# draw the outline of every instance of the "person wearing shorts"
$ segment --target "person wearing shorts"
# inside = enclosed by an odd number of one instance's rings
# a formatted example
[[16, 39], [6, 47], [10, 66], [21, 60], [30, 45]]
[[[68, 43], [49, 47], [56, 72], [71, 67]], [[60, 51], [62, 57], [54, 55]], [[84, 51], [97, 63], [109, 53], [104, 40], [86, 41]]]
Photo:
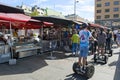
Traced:
[[98, 43], [98, 46], [101, 47], [105, 47], [105, 43]]
[[100, 29], [100, 34], [99, 32], [97, 36], [98, 42], [98, 53], [102, 52], [101, 53], [101, 55], [104, 55], [104, 51], [106, 42], [106, 38], [107, 38], [106, 34], [103, 29]]
[[[89, 38], [90, 38], [94, 39], [91, 34], [91, 33], [87, 28], [90, 26], [88, 24], [84, 23], [83, 22], [82, 27], [83, 29], [79, 32], [80, 42], [80, 49], [79, 60], [78, 64], [79, 62], [80, 67], [83, 71], [85, 71], [87, 60], [88, 53], [89, 49]], [[81, 67], [82, 67], [83, 68], [81, 68]]]

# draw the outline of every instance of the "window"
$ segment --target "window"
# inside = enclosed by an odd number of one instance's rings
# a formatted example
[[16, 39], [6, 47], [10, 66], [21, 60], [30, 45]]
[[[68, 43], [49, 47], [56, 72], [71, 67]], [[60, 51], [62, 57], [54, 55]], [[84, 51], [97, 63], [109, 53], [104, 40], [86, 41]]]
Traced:
[[105, 9], [105, 12], [110, 12], [110, 9]]
[[97, 13], [101, 13], [101, 10], [97, 10]]
[[98, 16], [95, 18], [100, 19], [101, 19], [101, 16]]
[[110, 18], [110, 15], [105, 15], [106, 20], [108, 18]]
[[106, 2], [105, 5], [106, 6], [110, 6], [110, 2]]
[[114, 1], [114, 5], [119, 5], [119, 1]]
[[102, 5], [101, 4], [97, 4], [97, 7], [101, 7]]
[[119, 18], [119, 14], [114, 14], [113, 17], [115, 18]]
[[119, 8], [114, 8], [114, 12], [115, 12], [119, 11]]

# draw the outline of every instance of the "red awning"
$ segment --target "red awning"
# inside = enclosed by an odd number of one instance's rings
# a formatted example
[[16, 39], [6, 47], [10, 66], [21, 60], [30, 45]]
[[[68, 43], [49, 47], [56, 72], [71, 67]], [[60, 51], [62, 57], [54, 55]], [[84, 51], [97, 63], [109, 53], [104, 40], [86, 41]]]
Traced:
[[17, 14], [13, 13], [7, 13], [7, 16], [10, 17], [10, 20], [13, 21], [26, 22], [27, 22], [32, 18], [29, 16], [27, 16], [23, 14], [19, 14], [15, 13]]
[[[34, 29], [38, 28], [42, 27], [40, 26], [43, 25], [44, 24], [45, 26], [51, 26], [54, 24], [52, 23], [47, 22], [43, 22], [43, 24], [42, 23], [41, 25], [41, 21], [33, 19], [32, 20], [30, 16], [23, 15], [25, 14], [13, 13], [0, 13], [0, 20], [10, 21], [12, 23], [12, 27], [16, 28], [14, 27], [16, 27], [21, 29], [22, 27], [26, 28], [24, 27], [29, 28], [34, 28], [32, 29], [36, 28]], [[29, 26], [31, 27], [28, 27]]]
[[10, 17], [5, 13], [0, 13], [0, 19], [8, 21], [10, 21]]
[[104, 27], [98, 24], [89, 23], [90, 27], [97, 28], [104, 28]]
[[53, 26], [53, 23], [48, 22], [44, 22], [42, 23], [46, 26]]

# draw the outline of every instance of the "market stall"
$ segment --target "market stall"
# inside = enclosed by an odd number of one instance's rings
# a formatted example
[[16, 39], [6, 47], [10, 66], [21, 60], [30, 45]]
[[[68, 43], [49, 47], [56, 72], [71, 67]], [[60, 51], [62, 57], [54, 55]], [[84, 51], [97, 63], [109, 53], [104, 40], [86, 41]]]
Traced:
[[48, 46], [46, 46], [46, 44], [50, 44], [51, 40], [54, 44], [55, 45], [57, 46], [54, 48], [59, 49], [63, 49], [64, 51], [64, 48], [70, 51], [71, 50], [67, 48], [69, 47], [64, 47], [68, 45], [69, 45], [70, 41], [70, 37], [72, 34], [73, 26], [75, 25], [72, 25], [77, 23], [71, 20], [61, 18], [49, 16], [38, 16], [36, 17], [32, 17], [32, 18], [37, 20], [50, 22], [54, 23], [54, 26], [47, 28], [43, 28], [43, 48], [44, 48], [43, 52], [52, 50], [50, 49], [50, 45]]
[[[50, 24], [46, 22], [42, 22], [34, 19], [30, 19], [32, 18], [23, 14], [7, 13], [0, 13], [0, 30], [3, 30], [3, 25], [4, 27], [5, 33], [3, 31], [1, 32], [2, 34], [3, 32], [6, 36], [6, 40], [8, 40], [7, 44], [11, 46], [9, 48], [12, 50], [8, 50], [12, 53], [11, 57], [14, 58], [20, 58], [30, 56], [38, 53], [38, 52], [41, 48], [41, 33], [42, 35], [41, 29], [42, 27], [47, 26]], [[2, 22], [2, 20], [8, 22], [10, 23], [6, 23]], [[8, 31], [9, 33], [9, 35], [6, 35], [7, 33]]]

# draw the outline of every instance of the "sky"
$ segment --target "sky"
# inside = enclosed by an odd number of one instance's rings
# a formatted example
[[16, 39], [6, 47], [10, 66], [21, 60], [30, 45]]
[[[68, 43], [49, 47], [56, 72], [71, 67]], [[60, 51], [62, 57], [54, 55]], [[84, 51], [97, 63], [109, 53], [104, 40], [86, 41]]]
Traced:
[[[21, 6], [23, 4], [28, 6], [32, 6], [37, 5], [38, 7], [45, 8], [49, 8], [57, 11], [62, 13], [63, 15], [74, 14], [74, 2], [75, 0], [0, 0], [0, 2], [5, 4], [8, 5], [16, 7], [17, 5]], [[76, 0], [79, 1], [80, 2], [76, 3], [76, 14], [83, 18], [87, 19], [91, 21], [94, 21], [94, 0]]]

